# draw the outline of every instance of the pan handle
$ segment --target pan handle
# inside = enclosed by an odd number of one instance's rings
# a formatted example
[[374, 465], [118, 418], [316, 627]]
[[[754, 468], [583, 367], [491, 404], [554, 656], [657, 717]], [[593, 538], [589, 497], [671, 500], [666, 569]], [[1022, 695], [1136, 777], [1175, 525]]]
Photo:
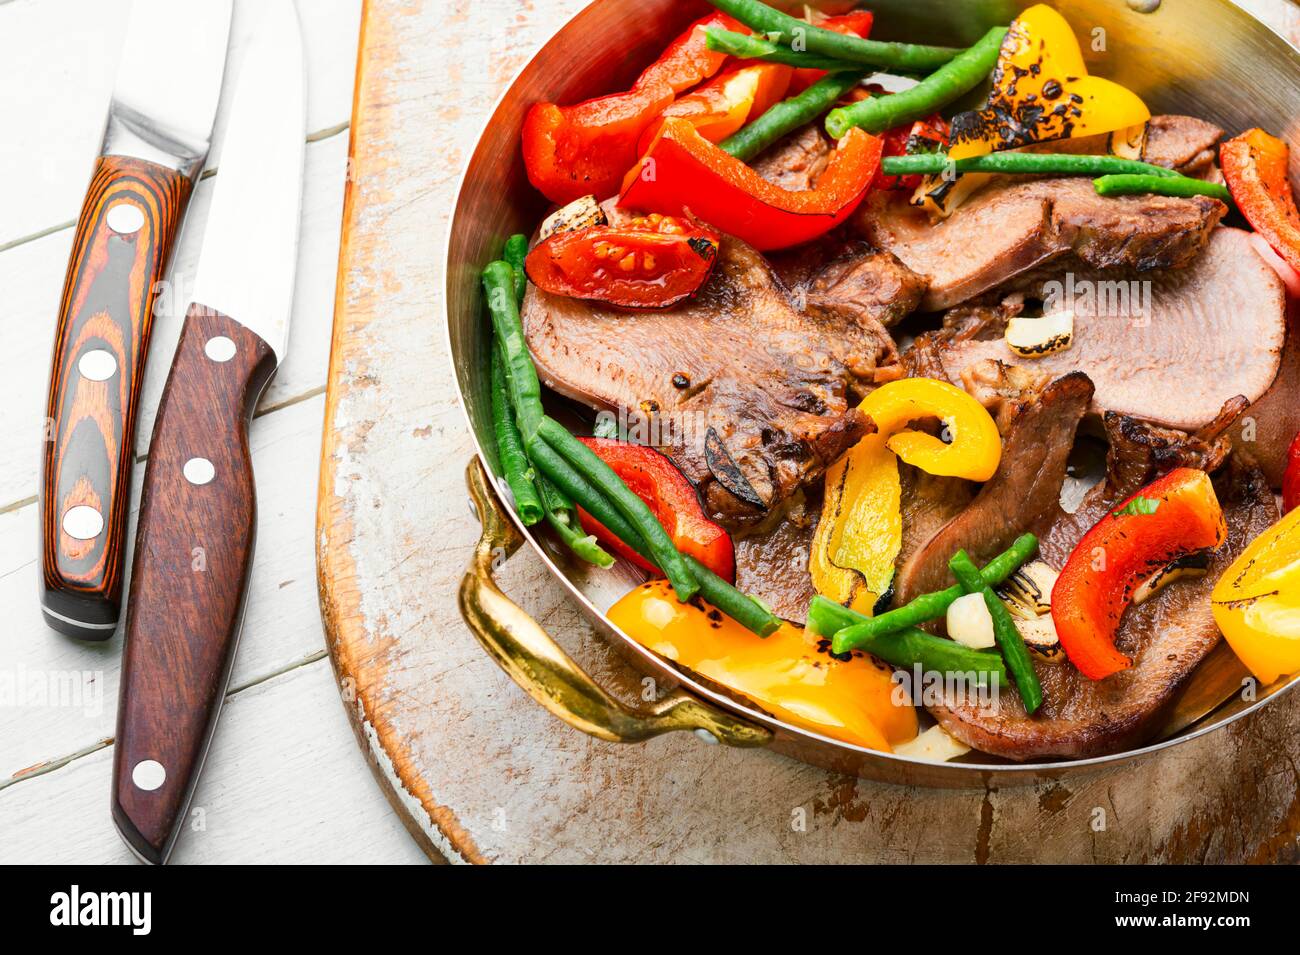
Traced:
[[679, 730], [703, 731], [729, 746], [752, 747], [765, 745], [772, 740], [772, 731], [679, 691], [643, 709], [632, 709], [603, 691], [539, 625], [501, 591], [493, 577], [494, 567], [517, 550], [524, 540], [506, 512], [478, 456], [472, 458], [465, 476], [483, 530], [459, 589], [458, 600], [463, 620], [494, 661], [526, 692], [563, 722], [592, 736], [611, 742], [639, 742], [664, 733]]

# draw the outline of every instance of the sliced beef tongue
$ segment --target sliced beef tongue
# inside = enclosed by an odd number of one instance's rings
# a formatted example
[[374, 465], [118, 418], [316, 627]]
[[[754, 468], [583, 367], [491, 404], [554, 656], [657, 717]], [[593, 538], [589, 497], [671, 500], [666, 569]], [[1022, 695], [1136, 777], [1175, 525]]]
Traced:
[[916, 309], [926, 289], [926, 281], [905, 266], [893, 254], [875, 249], [860, 238], [840, 230], [819, 240], [773, 256], [772, 267], [791, 293], [793, 301], [802, 308], [830, 320], [877, 323], [891, 328]]
[[818, 124], [814, 123], [788, 135], [771, 146], [753, 160], [751, 166], [759, 176], [788, 191], [804, 191], [814, 188], [817, 179], [829, 163], [831, 148], [831, 142]]
[[1007, 381], [1008, 370], [989, 362], [983, 397], [995, 407], [1004, 442], [998, 470], [959, 514], [938, 529], [903, 560], [895, 579], [896, 604], [901, 605], [921, 594], [943, 589], [952, 583], [947, 563], [955, 552], [964, 548], [979, 565], [985, 564], [1027, 531], [1042, 531], [1059, 514], [1059, 496], [1076, 430], [1092, 399], [1093, 385], [1084, 374], [1071, 373], [1052, 381]]
[[1073, 345], [1066, 350], [1038, 358], [1019, 358], [1009, 349], [996, 326], [988, 323], [981, 329], [942, 332], [941, 364], [948, 379], [959, 382], [969, 369], [989, 359], [1027, 366], [1056, 376], [1074, 370], [1084, 371], [1096, 385], [1093, 412], [1113, 411], [1190, 432], [1212, 421], [1229, 398], [1241, 395], [1254, 402], [1267, 391], [1277, 375], [1286, 334], [1285, 300], [1281, 282], [1253, 247], [1245, 231], [1223, 227], [1214, 231], [1204, 254], [1189, 268], [1141, 276], [1088, 273], [1064, 275], [1050, 294], [1066, 289], [1063, 305], [1075, 311]]
[[735, 526], [763, 521], [800, 487], [819, 478], [824, 468], [871, 427], [853, 406], [878, 381], [898, 376], [899, 357], [892, 339], [879, 323], [832, 321], [796, 310], [760, 255], [739, 240], [724, 238], [713, 276], [695, 298], [673, 309], [655, 312], [629, 312], [548, 294], [530, 285], [522, 312], [527, 339], [545, 385], [598, 409], [622, 412], [634, 437], [662, 447], [697, 485], [715, 518]]
[[[1043, 706], [1030, 718], [1014, 689], [1001, 692], [993, 704], [951, 698], [930, 710], [948, 732], [965, 743], [987, 753], [1019, 761], [1053, 757], [1086, 758], [1124, 750], [1148, 742], [1179, 688], [1221, 638], [1211, 612], [1209, 596], [1216, 580], [1248, 543], [1275, 522], [1278, 516], [1274, 498], [1261, 472], [1229, 465], [1216, 484], [1228, 525], [1228, 541], [1214, 554], [1205, 577], [1172, 581], [1144, 603], [1126, 610], [1117, 633], [1116, 646], [1133, 660], [1133, 667], [1100, 681], [1090, 681], [1069, 663], [1034, 663], [1044, 694]], [[1105, 483], [1096, 486], [1073, 516], [1061, 513], [1041, 539], [1040, 554], [1045, 561], [1059, 569], [1083, 535], [1118, 502]]]
[[1026, 180], [994, 179], [945, 220], [933, 223], [926, 212], [910, 205], [907, 194], [882, 190], [870, 193], [854, 220], [868, 242], [897, 256], [906, 267], [930, 280], [920, 308], [929, 311], [945, 309], [1002, 287], [1020, 276], [1058, 260], [1069, 259], [1091, 268], [1126, 268], [1141, 271], [1184, 267], [1197, 256], [1226, 210], [1222, 202], [1206, 197], [1182, 198], [1147, 196], [1099, 197], [1088, 178], [1053, 178]]
[[1179, 115], [1161, 115], [1152, 117], [1148, 124], [1147, 137], [1142, 156], [1143, 161], [1176, 169], [1188, 175], [1199, 176], [1207, 172], [1214, 163], [1217, 153], [1217, 145], [1224, 131], [1215, 125], [1199, 118]]

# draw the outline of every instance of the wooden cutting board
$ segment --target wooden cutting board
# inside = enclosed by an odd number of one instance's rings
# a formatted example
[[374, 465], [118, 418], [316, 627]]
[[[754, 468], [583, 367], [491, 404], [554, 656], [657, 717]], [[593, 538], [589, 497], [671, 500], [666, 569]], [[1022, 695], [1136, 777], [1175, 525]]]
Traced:
[[[562, 725], [529, 699], [489, 660], [458, 618], [454, 592], [478, 534], [462, 481], [472, 449], [454, 391], [441, 316], [443, 238], [459, 175], [484, 119], [514, 73], [583, 0], [369, 0], [366, 5], [356, 87], [318, 512], [318, 568], [322, 613], [345, 707], [376, 778], [415, 839], [432, 858], [461, 862], [1188, 862], [1299, 861], [1300, 694], [1291, 694], [1254, 717], [1131, 766], [1057, 784], [1007, 790], [934, 791], [888, 786], [840, 776], [763, 751], [727, 750], [678, 733], [632, 747], [595, 741]], [[590, 673], [631, 702], [640, 681], [590, 629], [527, 547], [508, 562], [498, 580]]]

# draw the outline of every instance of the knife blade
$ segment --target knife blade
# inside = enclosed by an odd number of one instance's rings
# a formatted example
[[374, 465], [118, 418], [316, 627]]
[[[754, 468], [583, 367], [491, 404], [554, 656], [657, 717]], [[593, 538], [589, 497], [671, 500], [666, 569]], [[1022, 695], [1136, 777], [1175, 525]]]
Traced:
[[231, 121], [202, 242], [194, 292], [160, 404], [144, 479], [127, 611], [113, 778], [112, 814], [120, 834], [142, 861], [166, 862], [183, 823], [225, 692], [241, 626], [255, 537], [256, 501], [248, 438], [250, 420], [259, 397], [285, 355], [296, 265], [306, 132], [302, 44], [293, 0], [268, 0], [240, 70], [231, 109]]
[[138, 404], [152, 330], [154, 300], [195, 181], [206, 157], [221, 87], [230, 27], [232, 0], [134, 0], [101, 148], [78, 219], [59, 310], [49, 378], [41, 479], [41, 604], [45, 620], [52, 628], [79, 639], [104, 640], [115, 631], [119, 615]]

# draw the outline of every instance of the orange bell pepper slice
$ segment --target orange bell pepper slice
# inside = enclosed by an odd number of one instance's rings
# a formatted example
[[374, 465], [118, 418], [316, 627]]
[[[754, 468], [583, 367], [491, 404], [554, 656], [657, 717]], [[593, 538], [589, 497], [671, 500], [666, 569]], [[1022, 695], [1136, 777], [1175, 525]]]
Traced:
[[1300, 217], [1288, 178], [1288, 145], [1260, 129], [1256, 128], [1223, 143], [1220, 149], [1221, 167], [1228, 187], [1237, 206], [1251, 225], [1292, 268], [1300, 271]]
[[672, 215], [689, 214], [761, 250], [781, 249], [812, 240], [842, 223], [858, 207], [874, 179], [880, 163], [883, 141], [856, 128], [840, 140], [814, 190], [788, 191], [763, 179], [754, 170], [708, 141], [685, 119], [668, 119], [648, 151], [626, 177], [618, 204], [623, 208]]
[[694, 124], [702, 136], [711, 142], [720, 142], [760, 115], [785, 96], [793, 69], [786, 65], [771, 63], [756, 63], [723, 73], [694, 91], [680, 97], [663, 111], [660, 119], [652, 122], [641, 135], [638, 145], [638, 156], [645, 153], [662, 127], [662, 121], [671, 118], [685, 119]]

